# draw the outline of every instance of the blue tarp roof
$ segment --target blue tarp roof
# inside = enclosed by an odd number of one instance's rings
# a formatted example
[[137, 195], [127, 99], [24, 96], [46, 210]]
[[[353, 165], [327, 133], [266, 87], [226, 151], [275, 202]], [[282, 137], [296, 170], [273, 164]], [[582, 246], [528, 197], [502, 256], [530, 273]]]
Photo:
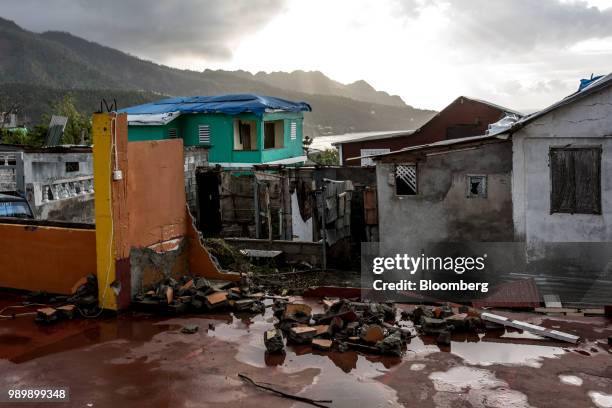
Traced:
[[120, 110], [131, 115], [161, 114], [173, 112], [186, 113], [220, 113], [233, 115], [250, 112], [262, 117], [266, 110], [279, 110], [291, 112], [311, 111], [311, 106], [304, 102], [294, 102], [274, 97], [251, 94], [225, 94], [227, 95], [207, 96], [179, 97], [166, 99], [146, 104], [131, 107]]

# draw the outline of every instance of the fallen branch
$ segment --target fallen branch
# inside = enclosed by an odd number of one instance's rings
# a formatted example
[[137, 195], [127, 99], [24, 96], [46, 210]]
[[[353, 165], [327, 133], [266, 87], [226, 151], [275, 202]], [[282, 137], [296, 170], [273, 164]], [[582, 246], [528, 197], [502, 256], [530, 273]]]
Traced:
[[332, 400], [315, 400], [305, 397], [298, 396], [286, 393], [257, 383], [247, 376], [245, 374], [239, 373], [238, 376], [240, 378], [244, 381], [258, 388], [266, 390], [286, 398], [310, 404], [317, 407], [324, 408], [330, 408], [326, 405], [321, 405], [324, 403], [332, 403]]

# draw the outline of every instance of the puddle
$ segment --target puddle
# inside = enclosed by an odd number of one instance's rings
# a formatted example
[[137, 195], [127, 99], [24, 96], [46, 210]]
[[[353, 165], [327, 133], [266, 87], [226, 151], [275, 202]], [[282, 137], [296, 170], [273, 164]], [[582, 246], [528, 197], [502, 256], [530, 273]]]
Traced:
[[559, 375], [559, 377], [560, 381], [564, 384], [578, 386], [582, 386], [583, 382], [582, 378], [576, 376], [570, 375]]
[[[317, 373], [313, 382], [302, 390], [299, 395], [317, 399], [333, 399], [333, 407], [343, 407], [352, 408], [356, 406], [379, 407], [399, 407], [396, 391], [374, 379], [401, 362], [401, 358], [377, 356], [366, 356], [353, 351], [344, 353], [334, 352], [322, 353], [314, 351], [310, 346], [288, 346], [285, 354], [271, 355], [267, 353], [263, 341], [263, 333], [271, 327], [276, 321], [269, 308], [264, 315], [258, 315], [244, 321], [232, 315], [231, 323], [218, 324], [213, 331], [208, 331], [207, 336], [238, 343], [238, 351], [235, 357], [237, 361], [259, 368], [278, 369], [289, 376], [313, 368]], [[295, 407], [308, 406], [297, 403]], [[355, 387], [355, 383], [359, 383], [359, 387]]]
[[529, 408], [527, 396], [515, 390], [509, 389], [507, 383], [496, 378], [494, 374], [488, 370], [471, 367], [460, 366], [452, 368], [445, 372], [432, 372], [429, 377], [433, 382], [435, 390], [439, 391], [433, 397], [436, 406], [442, 407], [461, 406], [467, 405], [476, 407], [499, 408], [509, 407], [522, 408]]
[[564, 349], [560, 347], [533, 344], [533, 339], [529, 340], [530, 344], [521, 344], [509, 339], [498, 342], [496, 338], [473, 334], [460, 336], [453, 335], [450, 347], [438, 347], [433, 337], [424, 336], [413, 338], [407, 347], [407, 358], [413, 358], [437, 352], [448, 352], [461, 358], [468, 364], [486, 366], [494, 364], [525, 365], [537, 368], [541, 367], [541, 358], [555, 358], [565, 353]]
[[435, 389], [438, 391], [459, 393], [468, 388], [472, 388], [476, 389], [506, 386], [507, 384], [500, 380], [496, 379], [494, 374], [488, 370], [477, 368], [461, 366], [454, 367], [445, 372], [433, 372], [428, 377], [433, 381]]
[[588, 394], [595, 405], [599, 408], [612, 408], [612, 395], [596, 391], [589, 391]]
[[543, 346], [506, 343], [495, 343], [482, 341], [478, 343], [460, 342], [452, 342], [450, 352], [470, 364], [485, 366], [496, 364], [511, 364], [526, 365], [531, 367], [538, 368], [542, 365], [541, 358], [556, 358], [566, 352], [560, 347]]
[[[6, 343], [0, 343], [7, 347], [11, 346], [13, 355], [9, 357], [10, 361], [18, 364], [57, 353], [95, 345], [116, 340], [128, 340], [140, 342], [145, 342], [153, 338], [156, 334], [180, 327], [167, 324], [155, 324], [155, 320], [145, 319], [124, 316], [116, 319], [90, 321], [82, 320], [65, 321], [53, 326], [35, 326], [35, 332], [30, 332], [26, 335], [15, 335]], [[42, 332], [47, 332], [51, 336], [47, 343], [42, 343], [32, 348], [31, 344], [35, 338], [45, 340], [45, 336], [40, 337]], [[18, 337], [20, 342], [15, 341]]]

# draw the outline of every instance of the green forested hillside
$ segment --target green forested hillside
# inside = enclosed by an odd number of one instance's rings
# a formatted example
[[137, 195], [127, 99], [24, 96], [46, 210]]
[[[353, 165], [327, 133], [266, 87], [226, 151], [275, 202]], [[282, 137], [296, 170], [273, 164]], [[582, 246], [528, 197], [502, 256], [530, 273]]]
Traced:
[[344, 86], [319, 72], [265, 73], [252, 74], [242, 71], [235, 72], [206, 70], [202, 72], [175, 69], [140, 59], [117, 50], [97, 44], [64, 32], [47, 32], [39, 34], [24, 30], [14, 23], [0, 18], [0, 111], [6, 103], [19, 103], [20, 115], [29, 118], [31, 124], [37, 122], [53, 100], [61, 99], [66, 93], [72, 94], [77, 108], [82, 112], [88, 114], [97, 109], [101, 98], [116, 99], [120, 107], [147, 102], [167, 96], [254, 92], [293, 100], [306, 101], [312, 105], [314, 111], [306, 115], [305, 123], [306, 133], [314, 136], [325, 133], [341, 133], [359, 131], [415, 128], [431, 117], [435, 112], [413, 108], [405, 104], [399, 97], [375, 90], [363, 80]]

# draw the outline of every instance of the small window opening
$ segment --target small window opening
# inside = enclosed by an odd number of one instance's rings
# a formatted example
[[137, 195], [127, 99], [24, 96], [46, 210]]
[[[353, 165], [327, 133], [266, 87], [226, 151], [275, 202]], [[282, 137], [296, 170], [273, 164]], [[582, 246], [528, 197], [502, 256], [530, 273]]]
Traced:
[[65, 168], [67, 173], [76, 172], [80, 171], [79, 170], [79, 162], [66, 162], [65, 164]]
[[468, 175], [467, 178], [467, 198], [487, 198], [487, 177], [483, 175]]

